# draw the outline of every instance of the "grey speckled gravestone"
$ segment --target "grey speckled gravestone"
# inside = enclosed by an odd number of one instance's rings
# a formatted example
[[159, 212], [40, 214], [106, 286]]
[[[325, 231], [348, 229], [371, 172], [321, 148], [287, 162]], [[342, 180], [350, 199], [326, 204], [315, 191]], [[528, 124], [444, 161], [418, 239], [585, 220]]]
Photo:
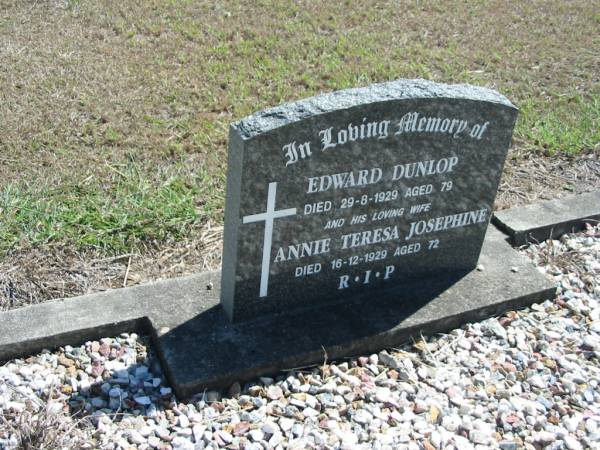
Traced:
[[[444, 85], [422, 80], [402, 80], [331, 93], [261, 111], [232, 125], [230, 133], [221, 302], [231, 320], [240, 321], [274, 313], [285, 313], [338, 301], [375, 301], [431, 279], [448, 287], [476, 267], [518, 111], [504, 96], [488, 89], [464, 85]], [[423, 301], [435, 295], [424, 292]]]

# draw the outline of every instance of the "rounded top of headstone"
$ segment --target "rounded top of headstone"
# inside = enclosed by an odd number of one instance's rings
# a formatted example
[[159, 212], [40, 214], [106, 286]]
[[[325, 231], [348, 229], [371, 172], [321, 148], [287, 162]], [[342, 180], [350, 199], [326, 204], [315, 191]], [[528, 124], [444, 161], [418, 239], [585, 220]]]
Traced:
[[307, 117], [326, 113], [337, 110], [346, 109], [363, 104], [406, 99], [429, 99], [433, 98], [481, 101], [495, 103], [516, 109], [514, 105], [504, 96], [492, 89], [464, 84], [449, 85], [421, 79], [402, 79], [383, 83], [374, 84], [364, 87], [347, 89], [323, 94], [294, 102], [286, 103], [254, 113], [231, 125], [237, 131], [243, 139], [249, 139], [260, 134], [303, 119]]

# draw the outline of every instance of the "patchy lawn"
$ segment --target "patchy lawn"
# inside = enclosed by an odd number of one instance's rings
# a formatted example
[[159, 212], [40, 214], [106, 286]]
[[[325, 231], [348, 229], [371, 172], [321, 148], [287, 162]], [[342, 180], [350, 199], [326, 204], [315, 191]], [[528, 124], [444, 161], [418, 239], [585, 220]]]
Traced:
[[[600, 186], [598, 155], [600, 136], [600, 8], [597, 2], [448, 2], [434, 5], [426, 2], [253, 1], [205, 2], [184, 0], [116, 1], [0, 1], [0, 253], [20, 262], [40, 253], [52, 257], [52, 268], [75, 264], [66, 254], [90, 261], [132, 253], [134, 257], [120, 259], [119, 286], [137, 270], [141, 277], [169, 275], [172, 265], [197, 268], [211, 265], [202, 260], [205, 236], [211, 236], [211, 252], [218, 254], [215, 236], [222, 222], [228, 124], [256, 110], [323, 92], [399, 78], [421, 77], [448, 83], [463, 82], [496, 88], [521, 108], [512, 155], [503, 180], [500, 206]], [[157, 254], [179, 255], [158, 271], [152, 262]], [[37, 282], [39, 297], [68, 295], [70, 291], [43, 290]], [[87, 281], [72, 292], [82, 292], [97, 284]]]

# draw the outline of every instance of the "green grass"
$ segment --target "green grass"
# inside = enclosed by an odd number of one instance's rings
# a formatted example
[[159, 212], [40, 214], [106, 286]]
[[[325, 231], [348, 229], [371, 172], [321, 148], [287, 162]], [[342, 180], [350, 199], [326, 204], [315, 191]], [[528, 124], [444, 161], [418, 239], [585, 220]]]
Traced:
[[50, 242], [81, 248], [90, 246], [112, 252], [144, 245], [167, 245], [172, 239], [186, 239], [209, 219], [222, 222], [228, 124], [260, 109], [324, 92], [400, 78], [424, 78], [447, 83], [468, 83], [491, 87], [508, 96], [521, 110], [515, 134], [524, 151], [574, 154], [599, 148], [600, 65], [597, 3], [584, 0], [569, 2], [500, 2], [483, 1], [435, 3], [382, 1], [371, 2], [243, 0], [215, 3], [185, 0], [29, 2], [0, 0], [0, 190], [3, 199], [0, 226], [0, 253], [23, 246], [42, 246]]
[[23, 188], [13, 184], [6, 185], [0, 192], [0, 213], [4, 219], [0, 222], [0, 253], [16, 247], [27, 247], [58, 243], [81, 249], [92, 247], [111, 253], [122, 253], [175, 240], [189, 239], [195, 231], [195, 225], [208, 219], [215, 220], [222, 202], [220, 194], [206, 172], [192, 176], [192, 184], [187, 176], [162, 174], [157, 182], [151, 182], [141, 175], [134, 166], [113, 168], [116, 175], [114, 180], [105, 184], [90, 180], [79, 184], [64, 184], [59, 187]]
[[576, 154], [584, 150], [593, 150], [600, 142], [600, 95], [595, 95], [586, 99], [581, 96], [567, 97], [560, 98], [541, 106], [530, 102], [521, 105], [521, 119], [517, 128], [517, 135], [521, 137], [533, 148], [542, 148], [551, 155], [557, 152], [563, 152], [569, 154]]

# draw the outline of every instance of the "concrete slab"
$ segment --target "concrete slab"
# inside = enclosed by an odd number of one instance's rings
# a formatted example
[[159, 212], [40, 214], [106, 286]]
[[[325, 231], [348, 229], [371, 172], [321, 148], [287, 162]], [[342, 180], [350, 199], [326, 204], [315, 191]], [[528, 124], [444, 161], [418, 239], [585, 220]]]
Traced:
[[509, 235], [511, 243], [516, 246], [524, 245], [530, 242], [539, 242], [558, 237], [565, 233], [582, 230], [586, 221], [600, 221], [600, 190], [589, 193], [571, 196], [560, 199], [499, 211], [494, 214], [492, 221], [495, 225]]
[[244, 381], [265, 373], [322, 362], [326, 351], [329, 359], [371, 352], [398, 345], [420, 335], [447, 331], [469, 321], [475, 321], [553, 297], [555, 292], [553, 283], [537, 271], [528, 259], [514, 250], [494, 227], [489, 227], [479, 261], [485, 270], [470, 272], [455, 283], [440, 282], [435, 287], [436, 295], [425, 297], [424, 292], [432, 292], [432, 285], [416, 284], [369, 302], [331, 305], [324, 309], [306, 311], [290, 316], [273, 316], [249, 322], [231, 324], [219, 304], [220, 285], [219, 272], [212, 272], [135, 287], [40, 304], [0, 313], [0, 361], [59, 346], [126, 332], [151, 333], [167, 376], [179, 397], [184, 398], [207, 387], [226, 387], [234, 381]]
[[203, 310], [207, 304], [218, 304], [219, 293], [208, 289], [212, 283], [218, 282], [218, 272], [207, 272], [202, 274], [122, 289], [41, 303], [0, 313], [0, 361], [33, 353], [41, 350], [103, 337], [114, 336], [124, 332], [150, 333], [154, 326], [167, 327], [176, 327]]

